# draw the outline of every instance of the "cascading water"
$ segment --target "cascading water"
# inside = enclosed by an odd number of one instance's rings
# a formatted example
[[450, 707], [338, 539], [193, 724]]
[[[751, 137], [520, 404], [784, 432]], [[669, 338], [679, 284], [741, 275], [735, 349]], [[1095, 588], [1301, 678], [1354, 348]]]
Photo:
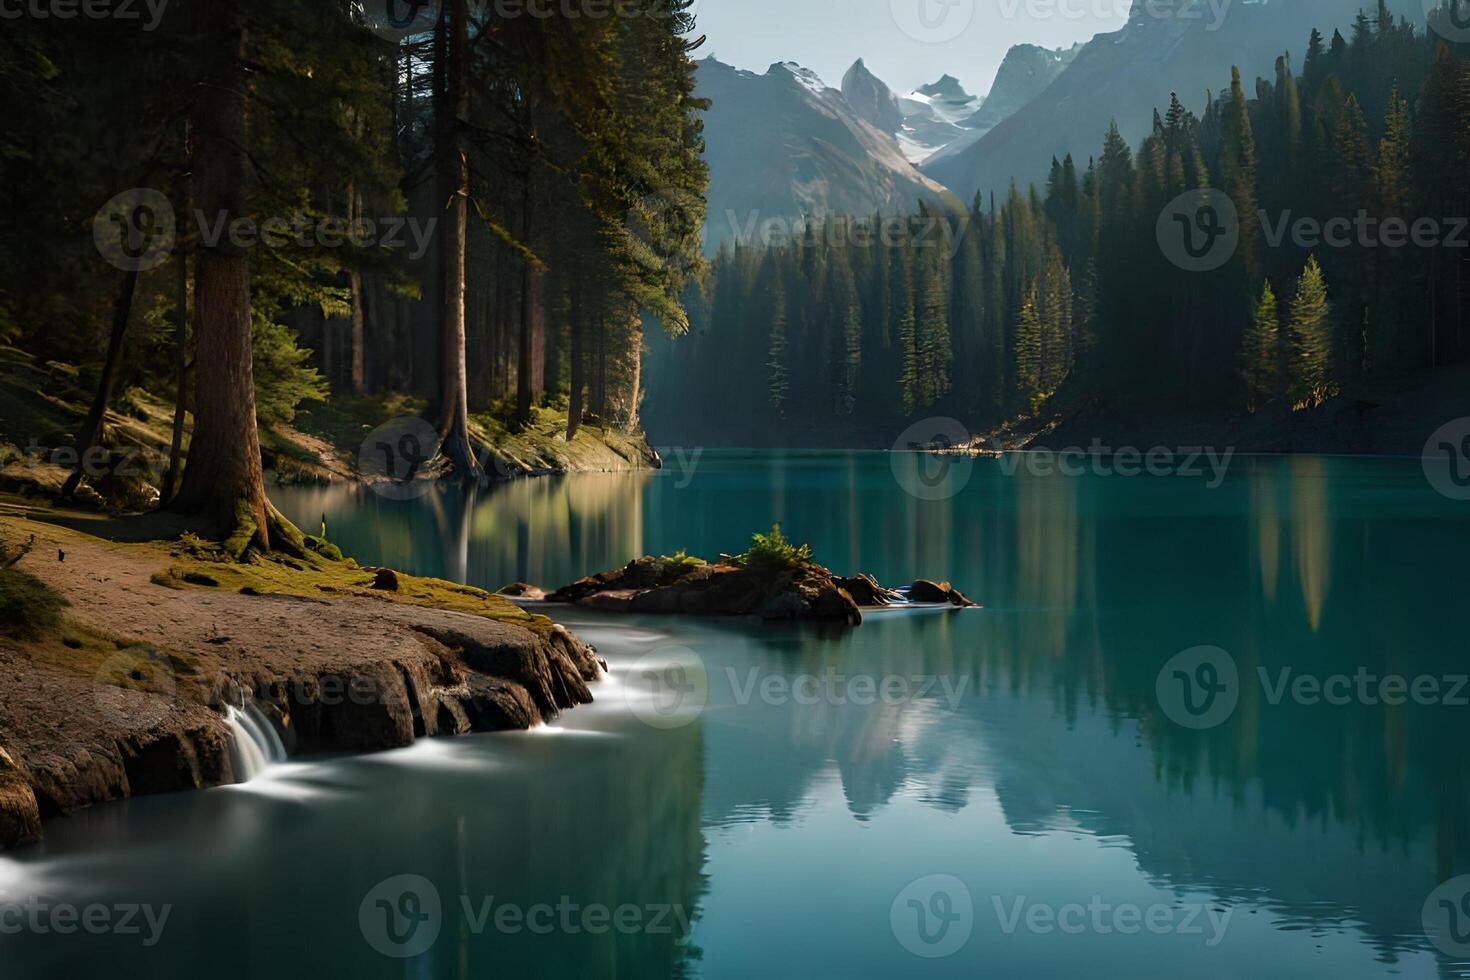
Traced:
[[243, 709], [229, 706], [226, 711], [226, 719], [232, 734], [230, 749], [232, 761], [238, 781], [246, 782], [261, 774], [268, 765], [286, 761], [287, 756], [283, 745], [272, 724], [254, 704], [247, 700]]

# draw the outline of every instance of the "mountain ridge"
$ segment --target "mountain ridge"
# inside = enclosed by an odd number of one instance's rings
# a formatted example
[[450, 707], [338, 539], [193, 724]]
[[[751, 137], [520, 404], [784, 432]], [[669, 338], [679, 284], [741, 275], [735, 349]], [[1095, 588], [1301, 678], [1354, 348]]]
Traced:
[[698, 62], [696, 95], [713, 103], [705, 118], [705, 156], [711, 176], [708, 198], [707, 252], [729, 241], [746, 239], [769, 220], [789, 221], [813, 214], [899, 214], [913, 210], [920, 201], [956, 203], [945, 187], [920, 173], [904, 156], [893, 137], [878, 128], [851, 105], [842, 92], [827, 85], [816, 73], [791, 61], [772, 64], [764, 74], [736, 68], [710, 57]]

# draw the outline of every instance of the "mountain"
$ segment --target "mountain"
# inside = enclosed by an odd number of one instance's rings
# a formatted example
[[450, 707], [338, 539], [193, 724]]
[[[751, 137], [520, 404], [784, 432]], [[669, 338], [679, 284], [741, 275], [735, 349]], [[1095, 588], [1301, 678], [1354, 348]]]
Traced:
[[863, 119], [884, 133], [895, 134], [903, 127], [904, 113], [891, 89], [871, 72], [860, 57], [848, 70], [842, 79], [841, 92], [855, 112]]
[[710, 168], [708, 249], [733, 240], [770, 218], [791, 219], [807, 214], [892, 214], [912, 210], [920, 200], [952, 200], [941, 185], [921, 175], [900, 151], [893, 137], [869, 120], [882, 117], [882, 93], [874, 88], [860, 112], [841, 91], [826, 86], [816, 74], [789, 61], [772, 65], [764, 75], [734, 68], [710, 57], [697, 63], [697, 95], [713, 102], [705, 117], [706, 160]]
[[[1347, 28], [1364, 0], [1303, 0], [1237, 3], [1222, 9], [1203, 0], [1182, 0], [1173, 16], [1150, 16], [1148, 4], [1136, 3], [1126, 25], [1116, 32], [1098, 35], [1080, 49], [1049, 85], [970, 144], [955, 146], [926, 160], [920, 169], [967, 201], [977, 192], [1003, 194], [1013, 176], [1021, 186], [1045, 180], [1052, 157], [1071, 153], [1081, 169], [1099, 152], [1109, 122], [1115, 119], [1124, 138], [1134, 147], [1150, 131], [1153, 108], [1167, 106], [1171, 90], [1196, 114], [1203, 110], [1209, 90], [1218, 93], [1229, 84], [1231, 65], [1240, 66], [1248, 95], [1254, 93], [1254, 77], [1274, 77], [1274, 59], [1289, 50], [1298, 64], [1313, 26], [1330, 38], [1334, 28]], [[1424, 17], [1414, 0], [1390, 2], [1421, 21]], [[980, 110], [985, 115], [996, 92]], [[996, 106], [996, 117], [1006, 107]]]
[[894, 139], [906, 158], [916, 165], [969, 132], [967, 120], [976, 114], [983, 100], [969, 95], [957, 79], [947, 74], [905, 96], [898, 96], [859, 59], [844, 75], [841, 92], [848, 103], [869, 123]]
[[966, 93], [959, 80], [948, 74], [944, 74], [938, 81], [920, 87], [916, 94], [923, 96], [927, 99], [954, 105], [964, 105], [973, 101], [973, 97]]
[[984, 100], [967, 94], [956, 78], [946, 74], [936, 82], [923, 86], [899, 100], [904, 114], [904, 125], [896, 137], [907, 158], [916, 163], [922, 162], [949, 145], [966, 137], [970, 130], [968, 122], [980, 108]]
[[1050, 85], [1071, 63], [1082, 46], [1051, 50], [1031, 44], [1019, 44], [1009, 49], [998, 70], [990, 91], [976, 111], [958, 122], [963, 131], [959, 136], [938, 149], [922, 162], [927, 166], [932, 166], [961, 153], [979, 141], [989, 131], [1028, 104]]

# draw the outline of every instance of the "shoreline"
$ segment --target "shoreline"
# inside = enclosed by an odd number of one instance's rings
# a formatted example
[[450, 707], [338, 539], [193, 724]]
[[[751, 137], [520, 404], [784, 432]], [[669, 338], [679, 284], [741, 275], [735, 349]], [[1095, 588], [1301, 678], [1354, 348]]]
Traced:
[[[912, 440], [944, 440], [950, 447], [970, 446], [984, 453], [996, 451], [1088, 449], [1095, 441], [1109, 447], [1147, 450], [1151, 447], [1229, 447], [1237, 455], [1315, 455], [1420, 458], [1429, 437], [1451, 420], [1470, 417], [1470, 365], [1450, 365], [1426, 374], [1413, 390], [1381, 394], [1369, 390], [1355, 398], [1339, 396], [1314, 409], [1296, 411], [1279, 404], [1268, 405], [1254, 414], [1216, 410], [1161, 416], [1141, 408], [1095, 400], [1079, 405], [1059, 396], [1060, 405], [1037, 416], [1016, 417], [995, 425], [967, 426], [963, 410], [935, 406], [927, 419], [895, 419], [862, 431], [794, 431], [786, 446], [759, 445], [759, 440], [718, 438], [694, 441], [709, 449], [764, 451], [815, 451], [823, 449], [857, 451], [933, 451], [898, 444]], [[650, 438], [661, 445], [679, 444], [655, 421]]]
[[40, 840], [46, 822], [84, 807], [142, 795], [239, 783], [226, 709], [251, 704], [283, 741], [288, 755], [298, 752], [368, 752], [405, 747], [424, 737], [530, 729], [593, 699], [591, 686], [605, 675], [598, 653], [559, 624], [479, 589], [358, 566], [348, 558], [256, 559], [246, 564], [214, 561], [191, 545], [191, 540], [132, 542], [102, 536], [116, 524], [77, 512], [32, 512], [22, 502], [0, 500], [0, 531], [7, 540], [35, 535], [35, 548], [16, 568], [40, 579], [70, 602], [60, 629], [33, 639], [0, 638], [0, 662], [14, 680], [0, 689], [0, 851]]
[[[78, 461], [72, 445], [92, 395], [69, 365], [39, 364], [26, 353], [0, 345], [0, 493], [18, 493], [55, 499]], [[401, 395], [352, 399], [345, 410], [323, 402], [302, 402], [291, 422], [259, 422], [262, 464], [276, 484], [327, 486], [343, 482], [371, 486], [375, 476], [362, 465], [377, 462], [363, 450], [386, 430], [392, 443], [406, 432], [429, 427], [420, 417], [420, 404]], [[661, 468], [662, 462], [642, 431], [629, 431], [587, 414], [571, 442], [566, 439], [567, 413], [551, 408], [535, 408], [529, 423], [519, 428], [489, 414], [471, 415], [470, 436], [491, 485], [527, 478], [588, 472], [629, 472]], [[173, 401], [133, 387], [119, 396], [105, 417], [107, 449], [95, 451], [83, 464], [86, 477], [74, 500], [65, 504], [114, 513], [141, 513], [156, 507], [168, 468], [174, 417]], [[422, 476], [444, 476], [431, 465]]]

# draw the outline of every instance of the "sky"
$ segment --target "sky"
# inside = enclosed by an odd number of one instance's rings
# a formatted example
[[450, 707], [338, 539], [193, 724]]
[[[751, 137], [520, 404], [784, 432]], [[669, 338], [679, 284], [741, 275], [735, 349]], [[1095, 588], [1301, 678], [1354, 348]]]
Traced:
[[1032, 43], [1051, 48], [1066, 46], [1124, 26], [1130, 0], [696, 0], [697, 32], [709, 37], [695, 57], [714, 55], [722, 62], [763, 73], [773, 62], [794, 61], [817, 72], [829, 86], [838, 87], [845, 72], [858, 57], [896, 92], [908, 92], [947, 73], [957, 77], [971, 94], [987, 93], [1006, 51], [1016, 43]]

